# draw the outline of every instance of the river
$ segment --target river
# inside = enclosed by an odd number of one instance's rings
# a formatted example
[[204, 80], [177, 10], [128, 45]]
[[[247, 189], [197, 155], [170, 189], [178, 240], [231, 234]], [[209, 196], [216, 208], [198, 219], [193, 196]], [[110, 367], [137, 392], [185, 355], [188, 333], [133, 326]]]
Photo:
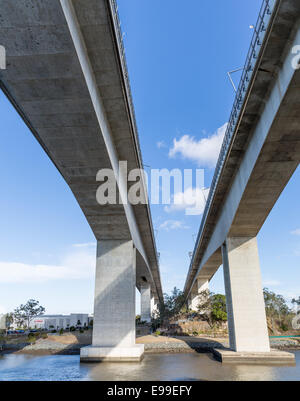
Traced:
[[162, 381], [180, 381], [231, 380], [235, 381], [244, 380], [254, 380], [281, 381], [300, 380], [300, 351], [295, 351], [296, 367], [248, 366], [244, 365], [226, 366], [214, 360], [211, 354], [199, 354], [195, 353], [179, 354], [147, 354], [141, 363], [114, 363], [80, 364], [78, 355], [63, 356], [65, 355], [39, 356], [16, 354], [9, 354], [0, 357], [0, 381], [30, 380], [37, 381], [44, 380], [63, 381], [121, 381], [125, 380], [132, 381], [145, 381], [149, 380]]

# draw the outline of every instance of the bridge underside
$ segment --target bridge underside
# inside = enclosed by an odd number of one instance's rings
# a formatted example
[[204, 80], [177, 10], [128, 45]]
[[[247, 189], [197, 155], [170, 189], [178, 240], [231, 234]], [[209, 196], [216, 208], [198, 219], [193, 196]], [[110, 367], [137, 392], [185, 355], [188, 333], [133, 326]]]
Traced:
[[291, 50], [300, 43], [300, 3], [295, 0], [284, 0], [276, 3], [272, 21], [267, 30], [261, 52], [256, 63], [249, 91], [242, 106], [235, 132], [218, 181], [212, 203], [196, 246], [186, 282], [184, 291], [186, 298], [192, 297], [198, 282], [206, 277], [210, 280], [223, 262], [231, 349], [240, 352], [258, 352], [265, 353], [270, 351], [263, 298], [256, 237], [279, 197], [300, 163], [300, 69], [294, 68], [295, 53]]
[[297, 20], [300, 15], [300, 4], [294, 0], [285, 0], [278, 11], [263, 54], [258, 62], [256, 75], [249, 96], [241, 114], [237, 130], [217, 187], [216, 194], [194, 258], [191, 264], [185, 288], [185, 294], [190, 289], [195, 278], [204, 268], [203, 275], [207, 276], [206, 263], [210, 265], [209, 270], [212, 276], [219, 267], [220, 257], [216, 257], [216, 263], [214, 269], [209, 261], [216, 251], [220, 256], [220, 249], [227, 236], [233, 237], [238, 236], [253, 237], [257, 235], [269, 214], [300, 162], [300, 102], [299, 98], [300, 70], [292, 69], [292, 60], [295, 56], [291, 51], [294, 45], [300, 44], [300, 28]]
[[[129, 85], [113, 2], [106, 0], [24, 0], [18, 1], [0, 0], [0, 36], [7, 53], [7, 70], [0, 70], [0, 86], [61, 174], [74, 195], [98, 242], [98, 249], [104, 249], [106, 244], [110, 247], [116, 270], [122, 267], [117, 249], [123, 244], [124, 249], [136, 248], [136, 252], [128, 263], [134, 267], [128, 277], [130, 283], [134, 272], [136, 286], [140, 289], [147, 283], [151, 288], [152, 297], [161, 303], [163, 299], [157, 255], [150, 211], [148, 205], [137, 206], [114, 204], [102, 206], [97, 203], [96, 192], [100, 184], [95, 178], [99, 169], [112, 169], [118, 179], [118, 161], [127, 161], [128, 171], [143, 167], [139, 146]], [[117, 294], [113, 292], [111, 300], [115, 300], [115, 309], [119, 304]], [[132, 287], [124, 287], [132, 294]]]
[[[213, 276], [222, 263], [221, 246], [225, 237], [256, 237], [264, 223], [290, 179], [300, 163], [300, 101], [299, 97], [300, 83], [300, 70], [296, 71], [284, 97], [282, 98], [280, 107], [258, 155], [256, 162], [249, 176], [243, 170], [238, 174], [232, 187], [233, 191], [229, 191], [230, 207], [228, 200], [224, 206], [227, 213], [222, 213], [208, 245], [208, 250], [204, 255], [201, 269], [197, 276]], [[244, 165], [251, 162], [251, 157], [256, 157], [257, 150], [256, 145], [261, 132], [255, 138], [256, 144], [247, 143], [253, 147], [253, 153]], [[232, 209], [238, 201], [237, 207], [234, 214]], [[245, 156], [246, 149], [239, 150]]]
[[[46, 152], [61, 173], [77, 200], [97, 240], [124, 239], [130, 240], [132, 236], [123, 204], [100, 206], [96, 200], [96, 191], [100, 184], [96, 182], [96, 174], [100, 169], [113, 168], [108, 146], [103, 136], [86, 81], [61, 4], [59, 0], [29, 0], [18, 2], [0, 0], [1, 11], [0, 30], [1, 42], [7, 51], [7, 69], [0, 72], [1, 87], [9, 98]], [[129, 170], [141, 166], [138, 140], [134, 132], [133, 119], [127, 97], [122, 68], [116, 43], [115, 34], [107, 1], [89, 0], [88, 4], [83, 0], [76, 0], [72, 2], [96, 81], [110, 129], [113, 142], [119, 160], [127, 160]], [[134, 208], [134, 214], [142, 241], [142, 249], [136, 244], [143, 256], [147, 258], [148, 270], [147, 275], [150, 281], [154, 278], [159, 296], [162, 297], [161, 287], [151, 224], [148, 207], [143, 205], [139, 205]]]

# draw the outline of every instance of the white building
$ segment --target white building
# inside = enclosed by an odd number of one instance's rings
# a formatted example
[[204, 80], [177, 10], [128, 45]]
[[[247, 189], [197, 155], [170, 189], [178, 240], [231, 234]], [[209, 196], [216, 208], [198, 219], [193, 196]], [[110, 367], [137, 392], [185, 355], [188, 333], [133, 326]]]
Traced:
[[0, 314], [0, 330], [5, 330], [7, 328], [6, 325], [6, 316], [8, 315], [4, 314]]
[[72, 326], [77, 327], [86, 327], [89, 325], [91, 317], [87, 314], [72, 314], [68, 315], [43, 315], [35, 317], [31, 320], [30, 325], [31, 329], [44, 329], [49, 330], [53, 329], [57, 330], [63, 328], [61, 329], [66, 329], [72, 327]]

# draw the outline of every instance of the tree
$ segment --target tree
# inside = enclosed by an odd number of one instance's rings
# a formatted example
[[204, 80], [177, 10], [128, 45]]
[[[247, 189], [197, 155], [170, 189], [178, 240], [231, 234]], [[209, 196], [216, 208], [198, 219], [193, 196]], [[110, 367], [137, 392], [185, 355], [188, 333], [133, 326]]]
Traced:
[[14, 316], [14, 321], [16, 324], [18, 328], [23, 328], [25, 325], [25, 320], [23, 315], [19, 314], [17, 309], [16, 309], [13, 314]]
[[226, 299], [225, 295], [219, 294], [215, 294], [209, 291], [210, 290], [205, 290], [198, 295], [198, 310], [200, 317], [201, 315], [202, 320], [206, 321], [212, 327], [217, 323], [223, 322], [227, 322]]
[[211, 297], [212, 317], [213, 321], [216, 322], [222, 322], [227, 321], [226, 296], [222, 294], [213, 294]]
[[180, 311], [184, 302], [184, 296], [182, 291], [175, 287], [174, 288], [171, 294], [172, 295], [164, 294], [164, 308], [162, 312], [160, 313], [164, 315], [164, 317], [170, 318], [178, 314]]
[[6, 327], [9, 329], [12, 325], [14, 322], [14, 317], [13, 313], [8, 313], [6, 316]]
[[14, 317], [20, 327], [25, 325], [23, 324], [26, 323], [28, 329], [30, 327], [30, 323], [33, 317], [44, 314], [45, 310], [44, 306], [39, 305], [39, 301], [38, 301], [31, 299], [24, 305], [22, 303], [19, 307], [15, 309], [14, 313]]
[[298, 299], [293, 299], [292, 302], [293, 306], [295, 304], [298, 306], [300, 306], [300, 295]]
[[278, 318], [280, 325], [285, 327], [286, 326], [284, 322], [286, 318], [290, 313], [291, 311], [286, 302], [285, 298], [281, 295], [275, 293], [266, 288], [263, 289], [264, 297], [266, 311], [266, 315], [270, 318], [272, 322], [272, 326], [274, 327], [274, 324], [275, 318]]

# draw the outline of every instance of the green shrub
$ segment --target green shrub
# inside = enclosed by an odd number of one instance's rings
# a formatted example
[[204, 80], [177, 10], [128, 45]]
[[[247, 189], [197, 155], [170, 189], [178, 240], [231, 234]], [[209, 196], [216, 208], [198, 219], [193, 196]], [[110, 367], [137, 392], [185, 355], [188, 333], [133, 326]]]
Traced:
[[76, 331], [76, 329], [73, 325], [72, 327], [71, 325], [70, 330], [72, 332]]
[[82, 328], [81, 327], [79, 331], [81, 334], [84, 333], [84, 329]]
[[289, 330], [289, 328], [287, 324], [285, 323], [281, 323], [281, 327], [280, 325], [281, 330], [285, 332]]
[[159, 336], [161, 335], [161, 331], [157, 330], [154, 334], [154, 335]]
[[62, 327], [59, 331], [59, 335], [61, 336], [62, 334], [63, 336], [64, 330]]
[[27, 339], [29, 343], [34, 344], [35, 344], [37, 339], [35, 333], [29, 333], [28, 337]]
[[43, 332], [41, 335], [42, 340], [43, 339], [47, 339], [48, 338], [48, 334]]

